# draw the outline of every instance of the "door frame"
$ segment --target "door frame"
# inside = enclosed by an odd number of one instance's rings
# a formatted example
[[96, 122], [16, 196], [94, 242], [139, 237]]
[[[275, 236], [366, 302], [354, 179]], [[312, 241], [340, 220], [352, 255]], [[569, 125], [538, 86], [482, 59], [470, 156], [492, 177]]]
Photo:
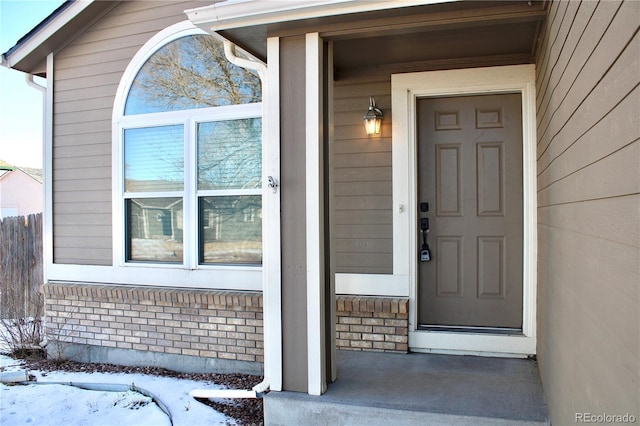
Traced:
[[[421, 352], [459, 353], [501, 356], [528, 356], [536, 353], [537, 232], [536, 171], [536, 138], [535, 65], [521, 65], [395, 74], [391, 76], [393, 121], [392, 126], [393, 214], [393, 261], [394, 275], [406, 276], [409, 286], [409, 346], [412, 351]], [[465, 332], [459, 333], [417, 330], [418, 245], [417, 178], [417, 135], [416, 98], [460, 95], [499, 94], [501, 93], [520, 93], [522, 97], [523, 173], [523, 323], [522, 334], [510, 335]]]

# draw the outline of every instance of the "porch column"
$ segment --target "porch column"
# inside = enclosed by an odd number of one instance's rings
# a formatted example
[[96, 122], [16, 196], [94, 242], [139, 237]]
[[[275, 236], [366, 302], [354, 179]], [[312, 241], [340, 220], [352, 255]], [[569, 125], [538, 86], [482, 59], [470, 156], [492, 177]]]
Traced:
[[327, 384], [326, 373], [326, 340], [325, 319], [326, 303], [325, 299], [324, 218], [324, 142], [323, 129], [324, 125], [323, 88], [323, 44], [318, 33], [306, 34], [306, 170], [306, 236], [307, 258], [307, 331], [308, 353], [308, 394], [320, 395], [326, 391]]
[[282, 215], [282, 280], [283, 390], [319, 395], [326, 390], [327, 382], [326, 355], [327, 328], [325, 318], [326, 299], [325, 288], [324, 230], [323, 113], [323, 45], [318, 33], [280, 38], [281, 179], [282, 183], [281, 203]]

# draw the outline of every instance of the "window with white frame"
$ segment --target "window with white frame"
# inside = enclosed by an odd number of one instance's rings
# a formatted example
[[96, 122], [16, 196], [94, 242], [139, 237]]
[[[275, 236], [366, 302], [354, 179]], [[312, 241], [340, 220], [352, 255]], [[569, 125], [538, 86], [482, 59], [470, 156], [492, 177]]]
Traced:
[[260, 265], [262, 260], [261, 182], [262, 152], [261, 85], [257, 74], [232, 64], [225, 59], [222, 41], [213, 36], [196, 33], [175, 38], [160, 47], [142, 65], [131, 83], [118, 124], [121, 159], [121, 190], [120, 197], [123, 226], [123, 260], [127, 263], [177, 264], [192, 269], [202, 265]]

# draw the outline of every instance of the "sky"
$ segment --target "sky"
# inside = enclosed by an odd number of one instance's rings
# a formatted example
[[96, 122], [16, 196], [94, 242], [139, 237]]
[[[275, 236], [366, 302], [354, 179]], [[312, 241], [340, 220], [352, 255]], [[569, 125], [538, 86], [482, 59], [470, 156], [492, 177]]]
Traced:
[[[43, 120], [43, 93], [27, 85], [24, 73], [0, 67], [0, 159], [16, 166], [42, 168]], [[0, 0], [0, 53], [4, 53], [14, 46], [19, 39], [26, 34], [60, 5], [63, 0]], [[44, 84], [44, 80], [36, 79], [40, 84]]]
[[[78, 383], [135, 385], [153, 394], [164, 404], [171, 414], [174, 426], [220, 425], [235, 424], [232, 419], [199, 402], [188, 394], [195, 389], [211, 390], [224, 388], [222, 386], [208, 382], [140, 374], [116, 373], [91, 373], [43, 372], [30, 370], [29, 374], [35, 375], [38, 384], [11, 386], [0, 384], [0, 423], [4, 426], [22, 426], [27, 425], [50, 426], [86, 426], [88, 417], [92, 426], [134, 425], [162, 426], [171, 424], [167, 415], [154, 403], [148, 398], [137, 392], [123, 392], [84, 390], [70, 386], [50, 383]], [[10, 372], [22, 371], [18, 361], [0, 354], [0, 369]]]

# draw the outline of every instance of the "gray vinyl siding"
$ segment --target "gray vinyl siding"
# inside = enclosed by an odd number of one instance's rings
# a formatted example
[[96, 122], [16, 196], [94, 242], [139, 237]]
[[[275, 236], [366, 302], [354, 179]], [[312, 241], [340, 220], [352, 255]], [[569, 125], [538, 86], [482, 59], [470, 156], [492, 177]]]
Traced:
[[537, 116], [538, 254], [538, 357], [543, 385], [553, 424], [573, 424], [576, 420], [576, 413], [639, 414], [640, 390], [640, 271], [639, 267], [640, 157], [640, 77], [638, 24], [640, 20], [640, 3], [630, 0], [594, 2], [554, 2], [550, 4], [549, 17], [542, 32], [537, 54]]
[[112, 110], [117, 88], [124, 71], [141, 46], [162, 29], [187, 19], [183, 11], [199, 4], [195, 2], [172, 2], [126, 1], [114, 7], [54, 56], [53, 204], [54, 242], [54, 262], [67, 264], [110, 265], [112, 261], [112, 174], [111, 163], [112, 141]]
[[[392, 274], [392, 210], [391, 97], [391, 83], [388, 75], [383, 79], [365, 82], [336, 82], [334, 88], [334, 138], [331, 161], [332, 191], [332, 237], [335, 273]], [[365, 134], [362, 118], [369, 104], [369, 96], [374, 96], [378, 107], [382, 109], [384, 116], [381, 135], [369, 137]]]

